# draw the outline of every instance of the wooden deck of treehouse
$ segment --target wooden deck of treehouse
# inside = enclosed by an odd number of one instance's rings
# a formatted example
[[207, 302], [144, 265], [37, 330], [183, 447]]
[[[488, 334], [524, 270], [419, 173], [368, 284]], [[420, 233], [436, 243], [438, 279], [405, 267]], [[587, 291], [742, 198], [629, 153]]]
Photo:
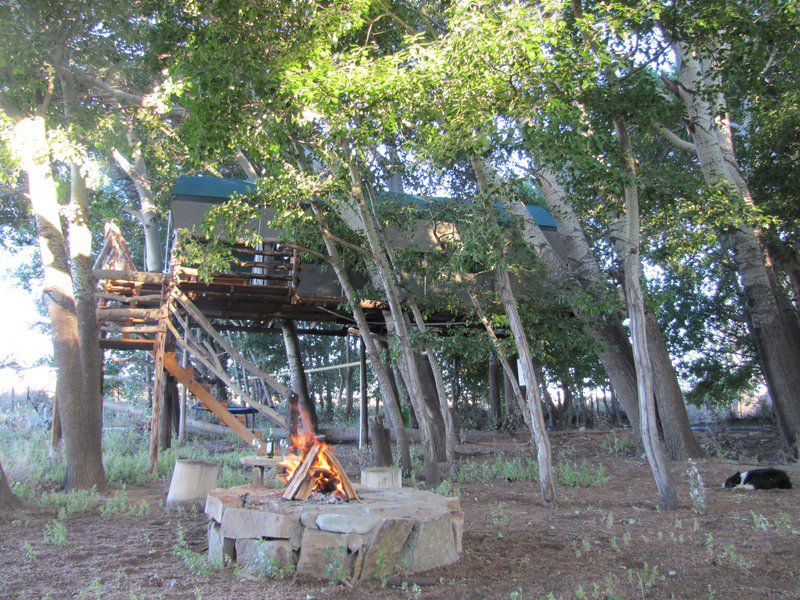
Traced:
[[[353, 318], [339, 308], [344, 298], [338, 295], [312, 296], [300, 292], [303, 267], [298, 249], [267, 240], [259, 250], [231, 244], [228, 248], [234, 257], [230, 270], [201, 278], [196, 265], [186, 265], [173, 261], [169, 274], [137, 271], [120, 231], [111, 224], [106, 230], [104, 248], [95, 264], [94, 273], [98, 280], [98, 317], [101, 350], [148, 350], [154, 355], [153, 402], [151, 429], [151, 468], [155, 465], [159, 449], [168, 445], [176, 406], [175, 383], [180, 383], [212, 413], [258, 453], [265, 452], [259, 432], [250, 429], [228, 409], [227, 400], [216, 397], [203, 381], [198, 369], [222, 381], [231, 395], [244, 405], [255, 409], [279, 428], [287, 427], [286, 418], [279, 412], [275, 396], [288, 401], [290, 415], [294, 415], [298, 397], [294, 392], [257, 366], [253, 356], [244, 357], [220, 331], [281, 331], [272, 324], [277, 320], [341, 323], [342, 327], [335, 333], [346, 334]], [[378, 320], [380, 303], [364, 302], [364, 308]], [[293, 430], [293, 422], [286, 428]]]

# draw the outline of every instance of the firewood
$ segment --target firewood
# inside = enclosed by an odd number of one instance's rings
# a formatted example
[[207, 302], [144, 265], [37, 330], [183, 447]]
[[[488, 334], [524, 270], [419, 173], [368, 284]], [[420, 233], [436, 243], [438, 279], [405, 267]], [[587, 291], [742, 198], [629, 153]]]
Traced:
[[327, 459], [334, 468], [341, 481], [347, 500], [357, 500], [358, 496], [350, 480], [341, 464], [334, 454], [326, 449], [324, 452]]
[[295, 470], [283, 495], [284, 499], [290, 500], [294, 499], [297, 492], [303, 483], [307, 478], [309, 470], [316, 458], [320, 450], [320, 446], [316, 443], [306, 455], [301, 465]]

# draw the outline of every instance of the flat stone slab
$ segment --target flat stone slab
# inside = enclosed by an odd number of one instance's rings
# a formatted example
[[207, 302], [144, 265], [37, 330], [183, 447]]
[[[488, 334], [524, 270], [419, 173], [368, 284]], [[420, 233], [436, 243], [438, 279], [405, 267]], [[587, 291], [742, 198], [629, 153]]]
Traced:
[[256, 554], [272, 556], [282, 565], [292, 564], [298, 573], [320, 578], [353, 580], [384, 577], [396, 572], [419, 572], [456, 562], [461, 552], [463, 517], [459, 500], [412, 488], [378, 489], [356, 486], [359, 501], [336, 503], [282, 500], [280, 491], [247, 485], [231, 488], [217, 488], [208, 493], [206, 513], [212, 523], [209, 529], [209, 555], [228, 555], [234, 549], [234, 560], [242, 566], [252, 565]]

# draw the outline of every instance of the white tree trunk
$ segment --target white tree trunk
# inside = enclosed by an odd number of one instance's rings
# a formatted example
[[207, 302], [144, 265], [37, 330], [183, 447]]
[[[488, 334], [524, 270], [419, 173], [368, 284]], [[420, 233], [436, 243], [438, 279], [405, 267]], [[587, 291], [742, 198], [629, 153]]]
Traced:
[[624, 257], [625, 291], [632, 336], [632, 344], [636, 369], [641, 425], [641, 437], [648, 460], [659, 490], [660, 505], [661, 509], [673, 509], [678, 507], [677, 495], [657, 427], [655, 401], [651, 362], [648, 349], [644, 303], [641, 291], [641, 263], [639, 250], [640, 232], [638, 190], [635, 183], [636, 173], [634, 160], [625, 124], [620, 120], [615, 120], [615, 126], [617, 130], [624, 168], [632, 181], [624, 185], [625, 209], [625, 252]]

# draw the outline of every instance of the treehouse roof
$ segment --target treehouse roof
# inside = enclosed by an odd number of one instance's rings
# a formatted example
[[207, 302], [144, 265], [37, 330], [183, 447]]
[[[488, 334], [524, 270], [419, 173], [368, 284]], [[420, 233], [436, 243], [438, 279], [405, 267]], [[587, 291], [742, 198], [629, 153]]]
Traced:
[[[182, 210], [190, 208], [183, 203], [191, 202], [208, 203], [218, 203], [231, 197], [236, 194], [246, 195], [255, 190], [255, 184], [247, 180], [203, 176], [183, 175], [175, 183], [172, 191], [173, 203], [183, 204]], [[413, 204], [419, 207], [423, 207], [431, 203], [452, 201], [452, 198], [431, 196], [424, 197], [412, 194], [382, 193], [379, 197], [385, 201], [408, 204]], [[552, 215], [545, 207], [529, 204], [525, 207], [542, 230], [556, 231], [557, 227]], [[176, 227], [182, 227], [199, 223], [190, 217], [186, 219], [176, 218]], [[498, 204], [497, 208], [502, 211], [502, 207]]]

